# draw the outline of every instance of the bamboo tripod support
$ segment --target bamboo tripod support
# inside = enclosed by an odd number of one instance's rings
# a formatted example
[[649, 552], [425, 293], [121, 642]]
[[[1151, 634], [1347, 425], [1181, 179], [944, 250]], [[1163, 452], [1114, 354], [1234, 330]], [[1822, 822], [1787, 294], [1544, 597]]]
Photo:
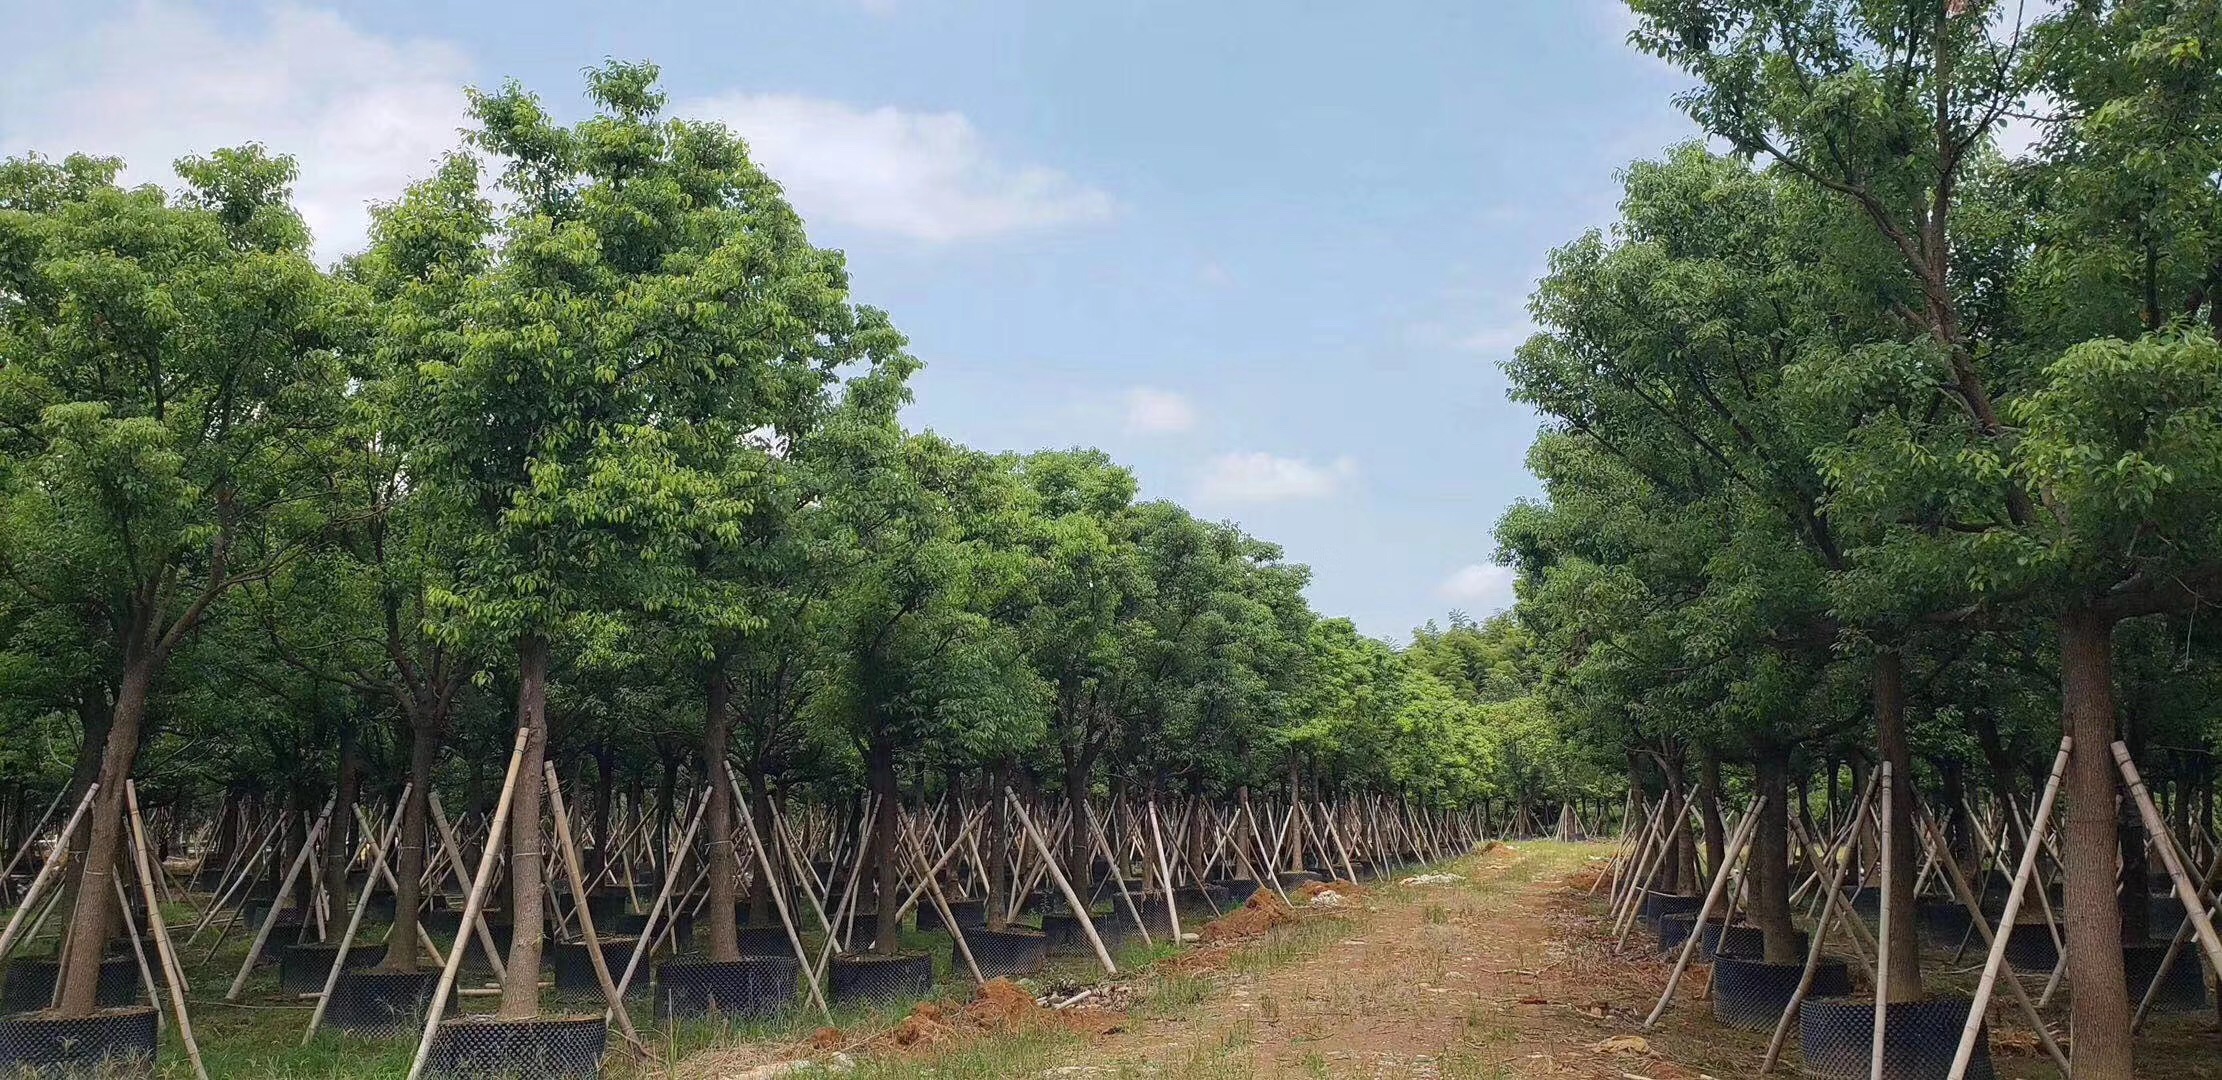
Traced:
[[[508, 820], [528, 740], [533, 732], [522, 725], [516, 734], [510, 759], [476, 874], [470, 884], [461, 924], [467, 928], [480, 916], [500, 853], [499, 839]], [[417, 1080], [423, 1073], [449, 997], [453, 992], [465, 950], [459, 932], [457, 944], [451, 949], [426, 1012], [426, 1022], [406, 1080]]]

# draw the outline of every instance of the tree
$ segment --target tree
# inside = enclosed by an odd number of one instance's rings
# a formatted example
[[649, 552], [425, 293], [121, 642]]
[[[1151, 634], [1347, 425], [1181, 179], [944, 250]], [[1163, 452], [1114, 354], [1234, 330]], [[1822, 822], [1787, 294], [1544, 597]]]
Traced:
[[[20, 594], [98, 635], [111, 701], [100, 765], [83, 873], [98, 877], [119, 863], [125, 781], [133, 774], [153, 693], [179, 647], [232, 593], [302, 557], [324, 533], [329, 480], [321, 471], [342, 392], [336, 289], [308, 260], [306, 231], [287, 202], [294, 164], [251, 146], [178, 162], [187, 189], [175, 199], [154, 188], [121, 189], [113, 159], [13, 160], [0, 169], [0, 349], [0, 423], [11, 460], [0, 495], [0, 566]], [[89, 885], [77, 892], [58, 1003], [64, 1017], [91, 1014], [103, 950], [114, 925], [112, 891]]]

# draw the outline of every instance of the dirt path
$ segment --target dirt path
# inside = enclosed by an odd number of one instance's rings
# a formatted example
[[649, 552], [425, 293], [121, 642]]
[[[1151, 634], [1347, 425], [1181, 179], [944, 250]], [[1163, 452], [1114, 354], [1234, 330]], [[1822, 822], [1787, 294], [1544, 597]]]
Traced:
[[1131, 1013], [1123, 1029], [1092, 1043], [1081, 1062], [1052, 1072], [1064, 1076], [1257, 1077], [1620, 1077], [1630, 1072], [1662, 1079], [1699, 1075], [1605, 1040], [1622, 1022], [1639, 987], [1600, 998], [1598, 972], [1571, 945], [1566, 881], [1605, 848], [1538, 843], [1503, 847], [1451, 867], [1466, 880], [1436, 885], [1385, 885], [1345, 918], [1312, 921], [1279, 941], [1231, 955], [1224, 970], [1202, 973], [1192, 988], [1170, 978]]

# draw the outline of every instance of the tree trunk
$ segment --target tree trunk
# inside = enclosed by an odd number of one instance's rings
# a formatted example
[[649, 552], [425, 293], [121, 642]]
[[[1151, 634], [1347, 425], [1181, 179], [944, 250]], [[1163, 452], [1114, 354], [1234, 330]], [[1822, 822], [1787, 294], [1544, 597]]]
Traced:
[[2075, 740], [2063, 788], [2062, 849], [2066, 877], [2063, 932], [2067, 951], [2066, 965], [2072, 1001], [2071, 1031], [2078, 1080], [2130, 1080], [2134, 1074], [2129, 1011], [2115, 883], [2117, 774], [2110, 748], [2116, 726], [2111, 657], [2112, 621], [2084, 606], [2063, 613], [2060, 620], [2063, 731]]
[[1877, 652], [1872, 676], [1879, 752], [1891, 765], [1891, 785], [1886, 797], [1892, 799], [1891, 824], [1891, 889], [1882, 899], [1890, 908], [1890, 941], [1889, 1000], [1893, 1002], [1919, 1001], [1924, 995], [1919, 962], [1918, 928], [1915, 922], [1913, 888], [1916, 879], [1919, 850], [1914, 828], [1911, 756], [1906, 732], [1902, 656], [1893, 648]]
[[539, 979], [544, 932], [545, 851], [542, 837], [543, 783], [541, 775], [548, 737], [545, 708], [550, 645], [544, 635], [526, 634], [518, 642], [520, 676], [516, 721], [528, 735], [512, 800], [509, 826], [513, 937], [508, 953], [498, 1015], [501, 1019], [528, 1019], [539, 1015]]
[[1292, 759], [1288, 767], [1288, 790], [1289, 812], [1287, 826], [1289, 859], [1287, 869], [1294, 873], [1306, 870], [1305, 853], [1305, 840], [1300, 815], [1302, 795], [1299, 764]]
[[355, 898], [347, 880], [353, 849], [351, 842], [354, 809], [359, 796], [363, 767], [357, 721], [350, 717], [342, 721], [339, 736], [339, 757], [332, 816], [328, 825], [322, 872], [333, 915], [326, 923], [326, 939], [345, 925], [347, 914]]
[[409, 726], [410, 754], [408, 794], [401, 809], [403, 820], [396, 842], [396, 914], [381, 967], [385, 970], [408, 973], [418, 970], [421, 948], [418, 942], [419, 910], [422, 898], [421, 881], [426, 863], [429, 796], [444, 724], [444, 716], [414, 718]]
[[[747, 770], [747, 783], [751, 811], [759, 840], [767, 853], [775, 852], [776, 835], [773, 831], [772, 801], [764, 768], [760, 760], [750, 760]], [[776, 910], [773, 903], [771, 874], [757, 873], [752, 875], [748, 894], [749, 922], [753, 925], [767, 925], [776, 920]]]
[[120, 862], [125, 782], [133, 771], [148, 699], [158, 667], [156, 659], [135, 648], [128, 653], [100, 761], [98, 785], [87, 825], [89, 836], [79, 874], [80, 885], [73, 900], [68, 946], [61, 960], [56, 1015], [65, 1018], [85, 1018], [95, 1013], [100, 971], [106, 944], [113, 930], [116, 908], [110, 879]]
[[989, 807], [981, 849], [987, 864], [987, 927], [998, 932], [1008, 927], [1007, 913], [1011, 888], [1008, 860], [1003, 856], [1009, 846], [1008, 803], [1005, 794], [1011, 769], [1007, 760], [992, 767], [988, 772], [986, 797]]
[[1701, 755], [1699, 806], [1702, 821], [1705, 857], [1705, 873], [1708, 879], [1717, 873], [1725, 861], [1726, 838], [1721, 813], [1722, 783], [1720, 758], [1717, 750], [1707, 747]]
[[1063, 778], [1067, 805], [1072, 818], [1072, 827], [1068, 835], [1065, 871], [1072, 887], [1084, 904], [1091, 898], [1094, 853], [1087, 821], [1090, 772], [1093, 763], [1088, 757], [1079, 757], [1066, 767]]
[[740, 960], [736, 920], [738, 861], [734, 825], [735, 815], [727, 756], [731, 725], [730, 704], [731, 684], [722, 670], [713, 670], [707, 678], [706, 711], [701, 751], [709, 801], [705, 817], [706, 852], [709, 860], [708, 877], [709, 959], [714, 962], [731, 962]]
[[893, 735], [883, 730], [875, 733], [869, 751], [870, 788], [879, 798], [879, 807], [872, 823], [872, 838], [876, 914], [873, 953], [882, 956], [894, 956], [900, 952], [897, 933], [898, 879], [897, 823], [901, 808], [898, 789]]
[[596, 747], [594, 757], [597, 770], [597, 780], [594, 802], [595, 809], [594, 828], [594, 859], [586, 867], [588, 874], [597, 875], [617, 861], [616, 840], [612, 833], [615, 790], [615, 749], [606, 741]]
[[1753, 842], [1753, 888], [1750, 915], [1764, 934], [1763, 961], [1770, 964], [1791, 964], [1802, 960], [1789, 907], [1789, 792], [1785, 755], [1770, 747], [1760, 747], [1756, 756], [1755, 770], [1761, 813]]

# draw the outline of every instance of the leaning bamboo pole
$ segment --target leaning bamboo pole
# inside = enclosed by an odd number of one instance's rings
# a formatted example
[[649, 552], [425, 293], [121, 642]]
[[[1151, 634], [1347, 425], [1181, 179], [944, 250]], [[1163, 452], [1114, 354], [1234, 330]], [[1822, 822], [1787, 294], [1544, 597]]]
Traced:
[[[11, 916], [5, 930], [0, 930], [0, 960], [5, 960], [17, 940], [27, 914], [32, 911], [37, 901], [52, 884], [54, 877], [68, 859], [56, 856], [46, 859], [26, 891], [23, 901]], [[63, 828], [56, 842], [56, 852], [66, 851], [71, 838], [94, 800], [99, 784], [89, 784], [80, 802]]]
[[[512, 753], [477, 870], [467, 893], [462, 925], [467, 929], [481, 914], [500, 854], [500, 838], [508, 820], [527, 744], [532, 733], [530, 728], [520, 726], [514, 740]], [[451, 950], [426, 1011], [425, 1025], [406, 1080], [418, 1080], [425, 1067], [449, 998], [453, 992], [465, 951], [461, 934]]]
[[1641, 1027], [1647, 1031], [1652, 1029], [1666, 1009], [1703, 936], [1703, 930], [1707, 917], [1719, 902], [1730, 879], [1729, 868], [1742, 853], [1754, 832], [1760, 813], [1766, 809], [1766, 799], [1760, 797], [1738, 825], [1732, 840], [1725, 852], [1721, 865], [1716, 871], [1707, 895], [1695, 918], [1691, 935], [1684, 943], [1661, 997]]
[[2049, 826], [2052, 807], [2073, 747], [2073, 737], [2064, 735], [2061, 739], [2051, 773], [2036, 809], [2033, 828], [2028, 831], [2028, 840], [1999, 921], [2002, 932], [1991, 941], [1983, 973], [1971, 1002], [1952, 1065], [1947, 1075], [1948, 1080], [1962, 1080], [1969, 1068], [1987, 1011], [1987, 1006], [2005, 960], [2005, 950], [2022, 900], [2033, 877], [2041, 849], [2041, 836]]
[[[350, 914], [346, 928], [339, 940], [336, 953], [327, 972], [301, 1043], [304, 1047], [312, 1040], [325, 1015], [336, 984], [344, 968], [344, 963], [369, 905], [369, 899], [379, 880], [379, 875], [374, 872], [367, 875], [359, 897]], [[385, 854], [391, 847], [398, 833], [403, 816], [397, 809], [408, 800], [413, 785], [404, 783], [396, 812], [372, 849], [373, 865], [383, 870]]]

